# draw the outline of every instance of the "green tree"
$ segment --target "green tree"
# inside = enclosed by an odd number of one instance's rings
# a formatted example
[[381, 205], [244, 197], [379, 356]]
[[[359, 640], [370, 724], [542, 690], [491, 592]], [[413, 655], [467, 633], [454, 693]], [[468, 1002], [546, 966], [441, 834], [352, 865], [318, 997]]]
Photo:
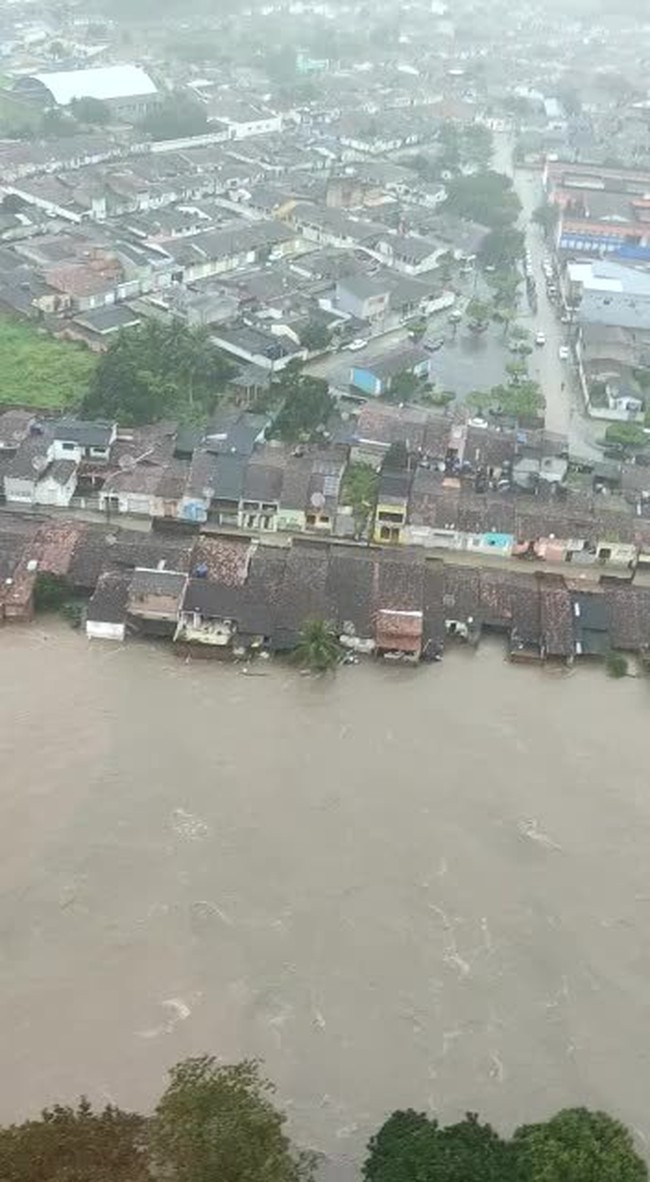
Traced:
[[378, 481], [378, 473], [371, 465], [360, 462], [349, 462], [343, 478], [340, 499], [342, 505], [351, 505], [358, 535], [362, 533], [376, 504]]
[[320, 619], [313, 619], [305, 622], [301, 631], [299, 643], [294, 654], [296, 662], [312, 672], [322, 673], [333, 670], [339, 662], [341, 655], [341, 647], [333, 623]]
[[508, 1145], [489, 1124], [481, 1124], [477, 1116], [469, 1112], [463, 1121], [442, 1128], [438, 1122], [412, 1110], [393, 1113], [370, 1142], [362, 1173], [365, 1182], [482, 1182], [514, 1182], [512, 1154]]
[[547, 1122], [519, 1127], [514, 1135], [513, 1144], [517, 1166], [517, 1178], [523, 1182], [644, 1182], [648, 1177], [647, 1165], [635, 1151], [631, 1134], [622, 1124], [605, 1113], [588, 1111], [585, 1107], [562, 1110]]
[[476, 123], [466, 126], [463, 131], [461, 152], [466, 165], [472, 166], [484, 171], [488, 169], [492, 159], [493, 151], [493, 139], [491, 131], [485, 125]]
[[489, 303], [476, 298], [469, 301], [466, 311], [467, 315], [470, 321], [480, 325], [486, 324], [490, 317], [492, 309]]
[[607, 444], [638, 449], [645, 447], [648, 442], [648, 437], [640, 424], [628, 422], [611, 423], [606, 427], [605, 440]]
[[513, 189], [511, 178], [491, 170], [454, 177], [447, 185], [447, 199], [440, 208], [444, 211], [449, 211], [464, 219], [473, 221], [492, 229], [510, 226], [515, 223], [521, 211], [521, 205], [517, 196]]
[[136, 328], [121, 331], [99, 360], [83, 405], [84, 413], [91, 417], [102, 417], [116, 420], [128, 426], [157, 421], [165, 417], [194, 418], [211, 413], [219, 399], [225, 384], [234, 371], [230, 363], [209, 339], [209, 332], [202, 328], [188, 328], [178, 320], [167, 324], [151, 320]]
[[298, 1182], [311, 1178], [313, 1164], [311, 1156], [295, 1153], [284, 1130], [286, 1118], [272, 1103], [273, 1085], [262, 1077], [257, 1061], [246, 1061], [233, 1065], [219, 1065], [213, 1057], [205, 1055], [183, 1061], [170, 1070], [170, 1082], [159, 1102], [151, 1120], [149, 1143], [156, 1177], [172, 1179], [176, 1182], [214, 1182]]
[[301, 343], [307, 350], [315, 352], [327, 349], [330, 343], [330, 333], [326, 325], [319, 321], [310, 321], [300, 335]]
[[282, 405], [273, 425], [272, 434], [278, 438], [290, 443], [309, 438], [325, 427], [334, 409], [334, 399], [329, 393], [328, 381], [302, 374], [298, 368], [289, 365], [272, 387], [273, 398]]
[[126, 1112], [109, 1105], [97, 1113], [83, 1097], [76, 1107], [56, 1105], [42, 1112], [40, 1118], [0, 1129], [0, 1177], [5, 1182], [84, 1182], [152, 1182], [143, 1148], [147, 1120], [138, 1114]]
[[176, 91], [171, 94], [157, 107], [148, 113], [140, 124], [141, 130], [155, 141], [178, 139], [206, 134], [210, 131], [205, 109], [202, 104], [183, 91]]
[[525, 243], [524, 234], [520, 231], [509, 226], [503, 226], [491, 230], [486, 236], [479, 250], [479, 258], [482, 265], [496, 267], [505, 270], [514, 266], [519, 259], [523, 257]]
[[535, 209], [532, 216], [532, 220], [543, 229], [545, 236], [550, 237], [556, 229], [559, 217], [559, 210], [553, 203], [544, 202]]
[[96, 98], [89, 96], [77, 99], [73, 99], [70, 104], [70, 110], [73, 116], [81, 123], [100, 125], [105, 125], [110, 121], [111, 115], [110, 110], [106, 103]]
[[387, 390], [380, 396], [385, 400], [395, 403], [402, 402], [406, 402], [413, 398], [422, 388], [422, 382], [420, 378], [411, 371], [406, 370], [395, 375], [391, 380]]
[[607, 654], [606, 661], [606, 670], [608, 675], [613, 678], [618, 679], [625, 677], [628, 671], [628, 662], [624, 654], [615, 651], [611, 651]]

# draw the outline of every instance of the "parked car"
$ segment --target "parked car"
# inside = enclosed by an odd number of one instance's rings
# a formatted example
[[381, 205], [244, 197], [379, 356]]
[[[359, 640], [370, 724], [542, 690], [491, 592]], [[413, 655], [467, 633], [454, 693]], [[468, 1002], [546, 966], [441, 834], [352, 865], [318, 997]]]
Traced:
[[535, 339], [535, 344], [538, 346], [544, 346], [546, 343], [546, 337], [544, 332], [540, 330], [537, 333]]
[[569, 359], [570, 353], [569, 348], [566, 344], [560, 345], [558, 352], [559, 359], [565, 361]]
[[458, 323], [462, 320], [462, 313], [457, 309], [451, 311], [448, 316], [448, 321], [453, 324]]
[[445, 338], [442, 336], [438, 337], [431, 337], [422, 339], [422, 344], [425, 349], [432, 352], [440, 349], [445, 343]]
[[367, 339], [359, 338], [355, 338], [346, 346], [347, 350], [355, 352], [364, 349], [369, 343]]

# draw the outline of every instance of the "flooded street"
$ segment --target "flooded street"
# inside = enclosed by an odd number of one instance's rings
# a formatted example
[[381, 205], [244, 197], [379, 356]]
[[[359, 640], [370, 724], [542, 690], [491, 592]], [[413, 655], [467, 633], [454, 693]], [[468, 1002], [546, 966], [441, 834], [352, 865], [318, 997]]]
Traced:
[[325, 1153], [342, 1178], [387, 1110], [413, 1104], [452, 1119], [473, 1108], [507, 1128], [573, 1102], [605, 1107], [649, 1138], [650, 1061], [644, 1038], [650, 1010], [650, 787], [645, 767], [650, 691], [643, 681], [610, 682], [598, 667], [567, 674], [508, 666], [498, 646], [450, 654], [441, 666], [411, 670], [365, 666], [343, 669], [333, 681], [311, 681], [277, 665], [245, 678], [235, 667], [182, 662], [163, 646], [94, 647], [65, 626], [39, 623], [1, 633], [0, 998], [4, 1070], [0, 1114], [6, 1120], [85, 1091], [96, 1099], [146, 1107], [160, 1091], [167, 1066], [189, 1054], [208, 1051], [227, 1058], [261, 1055], [288, 1111], [295, 1140]]

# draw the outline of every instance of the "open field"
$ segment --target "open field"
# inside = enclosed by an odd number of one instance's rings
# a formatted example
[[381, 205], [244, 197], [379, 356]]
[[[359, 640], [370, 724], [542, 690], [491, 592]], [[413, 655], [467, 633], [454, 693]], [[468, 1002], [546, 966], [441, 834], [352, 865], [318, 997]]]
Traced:
[[0, 317], [0, 404], [28, 405], [43, 409], [56, 409], [77, 406], [83, 396], [96, 363], [96, 357], [81, 345], [57, 341], [28, 324], [16, 323]]

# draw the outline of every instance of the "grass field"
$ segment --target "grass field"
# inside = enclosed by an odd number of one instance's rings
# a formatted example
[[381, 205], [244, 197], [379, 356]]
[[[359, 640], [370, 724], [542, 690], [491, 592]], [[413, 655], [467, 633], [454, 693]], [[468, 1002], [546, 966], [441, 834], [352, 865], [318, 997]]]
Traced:
[[45, 409], [53, 409], [77, 406], [85, 393], [90, 377], [96, 365], [96, 357], [82, 345], [57, 341], [27, 324], [17, 323], [0, 318], [0, 404], [16, 404]]
[[0, 81], [0, 125], [3, 129], [16, 130], [24, 128], [34, 129], [40, 124], [42, 117], [42, 109], [35, 104], [26, 102], [13, 94], [10, 90], [4, 88]]

